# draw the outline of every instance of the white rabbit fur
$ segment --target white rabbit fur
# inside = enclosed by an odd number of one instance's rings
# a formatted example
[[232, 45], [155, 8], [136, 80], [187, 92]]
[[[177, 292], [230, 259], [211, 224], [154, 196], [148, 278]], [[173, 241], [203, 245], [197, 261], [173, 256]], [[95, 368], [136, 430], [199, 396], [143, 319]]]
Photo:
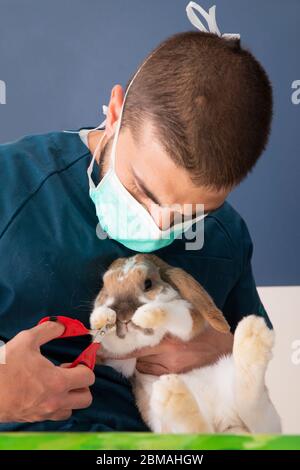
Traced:
[[[275, 333], [267, 327], [263, 318], [253, 315], [241, 319], [235, 331], [233, 353], [220, 358], [215, 364], [180, 374], [167, 374], [159, 377], [137, 372], [135, 359], [106, 359], [105, 363], [115, 368], [131, 380], [138, 407], [144, 420], [153, 432], [180, 433], [281, 433], [280, 419], [269, 397], [265, 382], [265, 373], [272, 354]], [[113, 262], [103, 277], [104, 285], [96, 299], [90, 319], [91, 328], [98, 329], [108, 322], [116, 324], [116, 328], [107, 333], [103, 340], [102, 356], [112, 357], [122, 356], [142, 347], [157, 345], [167, 333], [186, 341], [200, 333], [209, 324], [219, 331], [228, 332], [229, 327], [225, 319], [205, 290], [188, 274], [181, 269], [172, 267], [154, 255], [141, 254], [128, 258], [121, 258]]]

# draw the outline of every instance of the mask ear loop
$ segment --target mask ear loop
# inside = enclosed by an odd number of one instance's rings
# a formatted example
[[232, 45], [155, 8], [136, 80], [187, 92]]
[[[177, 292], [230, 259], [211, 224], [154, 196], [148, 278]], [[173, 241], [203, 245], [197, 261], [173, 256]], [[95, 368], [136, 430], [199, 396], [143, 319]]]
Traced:
[[[101, 147], [102, 142], [104, 137], [105, 137], [105, 134], [103, 134], [96, 147], [90, 164], [87, 170], [87, 173], [89, 181], [89, 185], [91, 189], [95, 189], [96, 187], [96, 186], [92, 178], [92, 173], [94, 165], [95, 160], [98, 153]], [[96, 128], [95, 129], [96, 131]]]

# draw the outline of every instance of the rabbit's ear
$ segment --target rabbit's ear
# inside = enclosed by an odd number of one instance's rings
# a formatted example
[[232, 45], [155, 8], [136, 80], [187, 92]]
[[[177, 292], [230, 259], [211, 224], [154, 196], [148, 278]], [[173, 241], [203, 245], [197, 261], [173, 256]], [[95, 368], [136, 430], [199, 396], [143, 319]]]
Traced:
[[230, 327], [227, 322], [222, 313], [216, 306], [212, 299], [202, 286], [189, 274], [180, 268], [170, 267], [164, 272], [166, 280], [178, 290], [182, 297], [191, 303], [196, 311], [200, 313], [204, 318], [215, 330], [226, 333], [230, 331]]

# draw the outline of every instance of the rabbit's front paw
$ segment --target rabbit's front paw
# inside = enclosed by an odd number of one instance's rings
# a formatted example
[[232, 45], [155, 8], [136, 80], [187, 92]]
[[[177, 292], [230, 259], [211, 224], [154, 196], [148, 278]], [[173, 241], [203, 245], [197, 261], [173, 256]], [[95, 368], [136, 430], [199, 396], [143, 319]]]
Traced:
[[95, 308], [91, 315], [90, 320], [90, 324], [92, 329], [99, 329], [103, 328], [106, 324], [112, 324], [112, 325], [116, 323], [116, 312], [110, 308], [106, 306], [101, 306], [96, 308]]
[[153, 329], [161, 326], [166, 323], [167, 315], [167, 311], [162, 307], [157, 305], [145, 304], [137, 309], [132, 318], [132, 322], [136, 325], [142, 328]]

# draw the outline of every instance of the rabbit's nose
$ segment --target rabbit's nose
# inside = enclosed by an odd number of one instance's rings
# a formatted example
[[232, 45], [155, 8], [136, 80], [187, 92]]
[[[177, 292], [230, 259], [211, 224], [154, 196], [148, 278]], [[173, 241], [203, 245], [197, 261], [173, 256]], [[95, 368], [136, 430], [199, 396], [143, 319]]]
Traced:
[[128, 298], [123, 298], [117, 299], [111, 307], [116, 312], [117, 316], [117, 318], [121, 323], [126, 324], [130, 321], [137, 308], [139, 307], [139, 303], [134, 299], [130, 298], [126, 297]]
[[133, 314], [133, 310], [129, 308], [118, 308], [114, 311], [116, 311], [117, 317], [118, 320], [123, 323], [128, 323], [131, 319]]

